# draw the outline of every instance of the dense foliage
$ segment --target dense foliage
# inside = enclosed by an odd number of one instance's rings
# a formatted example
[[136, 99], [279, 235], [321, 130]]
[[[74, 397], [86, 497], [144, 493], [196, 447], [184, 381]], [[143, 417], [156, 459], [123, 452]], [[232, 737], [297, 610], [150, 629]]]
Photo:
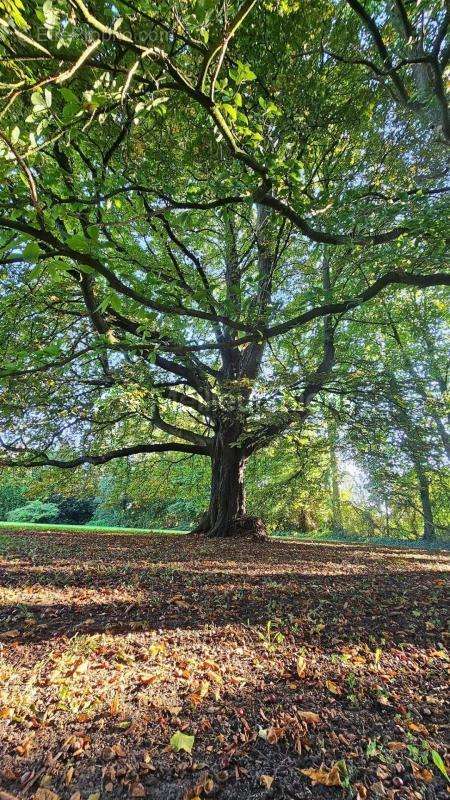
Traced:
[[54, 522], [58, 516], [58, 507], [52, 503], [44, 503], [39, 500], [35, 500], [27, 503], [23, 506], [11, 510], [7, 515], [8, 522]]
[[[450, 131], [445, 85], [448, 15], [438, 0], [413, 4], [324, 0], [309, 2], [148, 0], [87, 3], [82, 0], [13, 1], [2, 25], [2, 187], [0, 191], [1, 305], [0, 337], [5, 358], [0, 371], [1, 435], [4, 466], [73, 468], [104, 465], [104, 477], [118, 489], [117, 520], [145, 497], [149, 512], [183, 521], [207, 508], [199, 527], [216, 536], [247, 529], [252, 524], [245, 505], [244, 467], [250, 471], [249, 512], [279, 526], [307, 527], [328, 522], [337, 533], [350, 526], [396, 525], [430, 538], [443, 531], [445, 463], [449, 448], [445, 416], [445, 287], [450, 281], [442, 266], [447, 238], [446, 163]], [[363, 502], [352, 492], [342, 498], [342, 459], [366, 480]], [[126, 458], [134, 491], [116, 476], [115, 459]], [[173, 470], [166, 486], [152, 477]]]

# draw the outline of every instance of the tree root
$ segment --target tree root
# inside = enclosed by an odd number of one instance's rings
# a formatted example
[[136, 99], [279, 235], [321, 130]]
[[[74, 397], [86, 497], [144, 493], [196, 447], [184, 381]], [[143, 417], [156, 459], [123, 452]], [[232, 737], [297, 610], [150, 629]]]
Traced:
[[256, 516], [247, 515], [243, 515], [232, 520], [230, 524], [225, 528], [215, 528], [206, 532], [206, 536], [212, 538], [240, 538], [263, 539], [268, 537], [268, 533], [266, 528], [262, 519]]

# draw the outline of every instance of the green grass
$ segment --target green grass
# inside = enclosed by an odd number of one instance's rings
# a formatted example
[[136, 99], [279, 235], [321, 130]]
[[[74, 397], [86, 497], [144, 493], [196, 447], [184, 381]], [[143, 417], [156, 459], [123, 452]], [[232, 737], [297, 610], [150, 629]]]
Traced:
[[[84, 533], [123, 534], [136, 534], [145, 535], [152, 534], [183, 535], [189, 532], [187, 530], [154, 528], [149, 529], [121, 527], [112, 527], [85, 525], [79, 525], [39, 523], [6, 522], [0, 521], [0, 530], [23, 530], [77, 532]], [[0, 538], [8, 538], [1, 535], [0, 533]]]
[[411, 539], [380, 536], [368, 536], [352, 534], [351, 533], [346, 536], [334, 536], [328, 531], [315, 531], [304, 533], [285, 531], [274, 534], [274, 538], [278, 538], [287, 541], [293, 541], [318, 544], [330, 545], [355, 545], [375, 547], [388, 547], [413, 549], [444, 550], [450, 550], [450, 540], [446, 537], [441, 537], [431, 542], [426, 542], [422, 539]]

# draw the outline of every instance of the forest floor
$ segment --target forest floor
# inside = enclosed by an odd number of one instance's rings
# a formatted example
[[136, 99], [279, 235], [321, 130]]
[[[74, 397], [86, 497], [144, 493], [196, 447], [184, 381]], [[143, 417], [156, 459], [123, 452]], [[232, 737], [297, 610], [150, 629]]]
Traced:
[[128, 797], [155, 800], [307, 798], [365, 799], [448, 798], [444, 739], [445, 697], [450, 659], [445, 648], [446, 583], [450, 559], [445, 553], [275, 541], [210, 541], [197, 537], [14, 532], [0, 536], [0, 800], [16, 797], [40, 800], [105, 800]]

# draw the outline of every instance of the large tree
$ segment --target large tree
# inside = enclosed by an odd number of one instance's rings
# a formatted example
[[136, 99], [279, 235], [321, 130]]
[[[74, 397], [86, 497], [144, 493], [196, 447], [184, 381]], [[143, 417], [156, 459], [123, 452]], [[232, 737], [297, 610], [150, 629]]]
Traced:
[[[249, 457], [292, 426], [301, 426], [320, 392], [334, 376], [340, 332], [355, 308], [413, 286], [425, 289], [450, 283], [440, 264], [445, 243], [445, 151], [448, 139], [442, 83], [447, 17], [439, 2], [430, 3], [427, 12], [397, 4], [403, 28], [398, 28], [398, 15], [373, 15], [357, 2], [187, 2], [48, 0], [26, 4], [7, 2], [10, 18], [2, 23], [2, 188], [0, 192], [2, 385], [3, 464], [70, 468], [84, 463], [99, 464], [128, 455], [171, 451], [205, 456], [211, 460], [211, 498], [200, 527], [211, 535], [225, 535], [254, 527], [245, 510], [244, 467]], [[420, 32], [420, 46], [402, 34], [407, 23]], [[370, 50], [370, 58], [352, 57], [362, 49]]]

